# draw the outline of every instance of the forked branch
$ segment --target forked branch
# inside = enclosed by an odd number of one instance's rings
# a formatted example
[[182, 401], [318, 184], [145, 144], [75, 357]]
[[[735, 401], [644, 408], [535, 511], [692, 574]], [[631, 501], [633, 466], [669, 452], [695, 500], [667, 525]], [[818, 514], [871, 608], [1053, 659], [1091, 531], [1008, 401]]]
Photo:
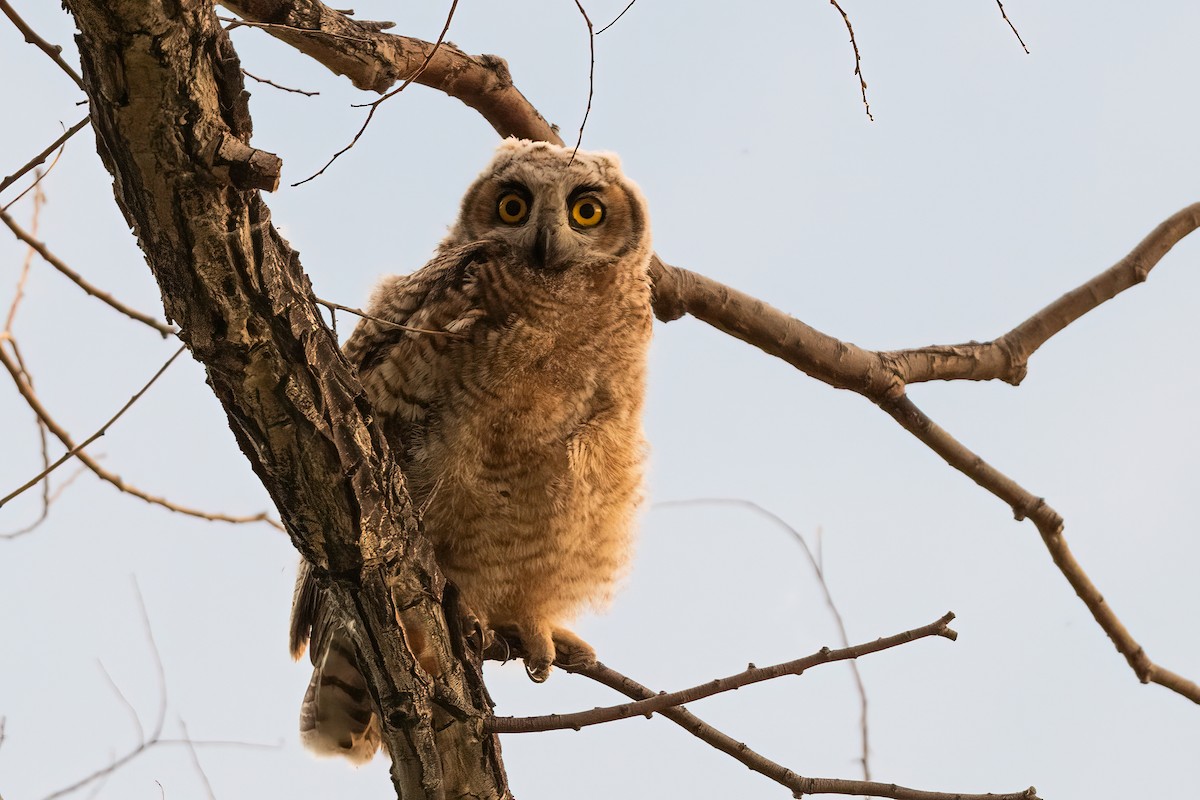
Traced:
[[[624, 716], [657, 713], [681, 727], [697, 738], [754, 771], [791, 790], [797, 797], [807, 794], [863, 795], [900, 800], [1039, 800], [1033, 786], [1019, 792], [979, 794], [947, 793], [922, 790], [879, 782], [803, 776], [773, 761], [702, 720], [681, 705], [674, 704], [678, 697], [655, 692], [605, 665], [597, 663], [582, 669], [563, 668], [607, 686], [632, 699], [634, 703], [615, 708], [637, 709]], [[488, 652], [488, 656], [503, 659], [514, 657], [522, 652], [519, 640], [505, 635]], [[948, 614], [930, 625], [907, 632], [899, 637], [917, 634], [954, 636], [947, 626], [954, 614]], [[548, 722], [553, 717], [531, 718]], [[539, 730], [553, 729], [539, 726]]]
[[638, 716], [649, 716], [657, 712], [752, 684], [788, 675], [801, 675], [807, 670], [821, 665], [854, 659], [932, 636], [939, 636], [953, 640], [957, 638], [957, 633], [948, 627], [955, 615], [951, 612], [928, 625], [870, 642], [834, 650], [826, 647], [808, 656], [768, 667], [750, 666], [742, 672], [679, 691], [661, 694], [636, 702], [572, 713], [530, 717], [494, 717], [488, 721], [488, 730], [498, 733], [524, 733], [566, 729], [578, 730], [583, 727]]
[[[1051, 304], [997, 340], [981, 344], [943, 345], [886, 352], [870, 351], [829, 336], [748, 295], [687, 270], [669, 266], [654, 257], [651, 267], [656, 315], [667, 322], [688, 313], [787, 362], [822, 382], [859, 393], [875, 402], [914, 435], [994, 495], [1009, 503], [1018, 519], [1032, 518], [1059, 568], [1142, 681], [1158, 683], [1200, 703], [1200, 686], [1154, 664], [1115, 616], [1065, 546], [1061, 519], [1048, 505], [984, 461], [931, 422], [905, 397], [906, 384], [934, 380], [1001, 380], [1018, 385], [1026, 373], [1028, 356], [1070, 323], [1142, 279], [1173, 245], [1200, 225], [1200, 204], [1193, 204], [1167, 219], [1121, 262]], [[430, 52], [430, 44], [362, 28], [316, 0], [225, 0], [241, 16], [305, 30], [275, 29], [269, 31], [339, 74], [345, 74], [356, 86], [381, 92], [416, 66], [413, 60]], [[502, 61], [491, 56], [472, 57], [445, 46], [419, 80], [475, 107], [502, 136], [516, 136], [563, 144], [562, 139], [514, 86]]]

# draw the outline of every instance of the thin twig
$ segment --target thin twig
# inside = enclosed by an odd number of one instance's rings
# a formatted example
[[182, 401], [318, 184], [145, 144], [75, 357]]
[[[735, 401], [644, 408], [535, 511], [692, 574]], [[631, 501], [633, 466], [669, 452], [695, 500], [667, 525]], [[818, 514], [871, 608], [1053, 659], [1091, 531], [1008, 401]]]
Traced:
[[449, 331], [424, 329], [406, 325], [368, 314], [362, 310], [319, 298], [314, 298], [318, 304], [324, 306], [330, 310], [334, 333], [336, 334], [336, 318], [333, 314], [334, 310], [340, 310], [383, 325], [414, 333], [439, 336], [447, 336], [459, 338], [466, 338], [465, 334]]
[[334, 154], [319, 171], [291, 186], [296, 187], [312, 180], [324, 173], [339, 157], [354, 147], [365, 132], [373, 118], [376, 111], [382, 103], [403, 91], [415, 81], [426, 71], [444, 42], [457, 7], [458, 0], [452, 0], [450, 8], [442, 30], [423, 62], [414, 73], [402, 82], [400, 86], [372, 102], [358, 107], [368, 107], [369, 111], [362, 125], [352, 139], [350, 143]]
[[175, 328], [152, 317], [127, 306], [91, 284], [57, 257], [42, 243], [27, 232], [6, 212], [0, 211], [0, 218], [18, 238], [34, 249], [44, 260], [90, 295], [100, 300], [115, 310], [158, 331], [164, 338], [178, 332]]
[[595, 35], [592, 23], [580, 0], [574, 1], [587, 26], [589, 43], [589, 84], [586, 109], [579, 130], [577, 140], [567, 167], [569, 167], [581, 145], [584, 131], [591, 109], [594, 92], [595, 50]]
[[[139, 743], [123, 756], [111, 760], [108, 766], [94, 771], [73, 783], [46, 796], [43, 800], [56, 800], [98, 781], [103, 782], [114, 773], [147, 751], [163, 745], [182, 745], [187, 746], [199, 770], [194, 748], [199, 745], [211, 745], [267, 748], [278, 746], [264, 744], [223, 740], [193, 741], [188, 734], [186, 728], [180, 719], [183, 739], [164, 739], [162, 733], [168, 701], [167, 686], [164, 667], [141, 592], [135, 577], [133, 583], [143, 627], [154, 661], [159, 687], [159, 703], [158, 714], [154, 728], [149, 737], [145, 737], [143, 727], [136, 710], [105, 670], [104, 674], [116, 694], [133, 716], [139, 732]], [[206, 776], [200, 768], [201, 777], [211, 798], [213, 793]]]
[[631, 0], [616, 17], [606, 25], [597, 31], [596, 32], [597, 36], [603, 33], [614, 25], [630, 10], [637, 0]]
[[[34, 251], [32, 247], [28, 247], [24, 258], [12, 301], [9, 308], [2, 333], [9, 339], [13, 336], [12, 329], [16, 314], [24, 295], [24, 290], [31, 270]], [[44, 196], [39, 189], [34, 198], [34, 203], [31, 218], [31, 232], [35, 236], [39, 226], [41, 208], [43, 203]]]
[[165, 669], [153, 630], [143, 596], [135, 575], [130, 576], [143, 626], [143, 630], [152, 653], [159, 690], [159, 702], [157, 719], [150, 739], [156, 740], [160, 739], [165, 721], [168, 701], [168, 694]]
[[108, 430], [130, 407], [142, 397], [145, 393], [185, 350], [185, 346], [181, 346], [154, 374], [145, 385], [134, 394], [117, 412], [94, 433], [81, 442], [24, 484], [0, 499], [0, 508], [13, 499], [41, 481], [56, 469], [78, 454], [89, 445], [106, 434]]
[[752, 684], [788, 675], [799, 675], [812, 668], [834, 662], [854, 659], [932, 636], [955, 640], [958, 634], [948, 627], [955, 615], [951, 612], [928, 625], [870, 642], [836, 650], [827, 647], [809, 656], [768, 667], [756, 667], [752, 664], [742, 672], [679, 691], [661, 694], [629, 704], [597, 708], [580, 712], [532, 717], [494, 717], [486, 722], [485, 730], [497, 733], [525, 733], [578, 728], [638, 716], [649, 716], [656, 712]]
[[90, 117], [85, 117], [67, 130], [44, 150], [34, 157], [12, 174], [0, 181], [0, 191], [6, 189], [22, 176], [41, 164], [70, 138], [90, 123]]
[[[7, 342], [24, 379], [33, 387], [34, 383], [33, 378], [26, 366], [12, 329], [19, 306], [24, 295], [24, 289], [31, 271], [34, 252], [31, 248], [27, 248], [20, 275], [6, 319], [4, 330], [0, 332], [0, 348]], [[0, 538], [13, 539], [32, 532], [48, 519], [52, 499], [49, 480], [45, 480], [42, 484], [39, 515], [32, 522], [17, 530], [0, 534]], [[48, 433], [45, 425], [40, 419], [35, 417], [38, 432], [40, 457], [44, 468], [48, 468], [50, 463]], [[30, 188], [34, 189], [33, 208], [31, 219], [31, 229], [36, 235], [39, 225], [40, 213], [44, 200], [44, 194], [39, 186], [40, 177]]]
[[[49, 166], [44, 170], [37, 170], [35, 174], [35, 180], [14, 198], [6, 204], [0, 208], [1, 211], [6, 211], [31, 191], [38, 190], [42, 202], [44, 202], [44, 194], [38, 188], [47, 175], [48, 176], [60, 160], [61, 156], [65, 149], [65, 142], [56, 152], [53, 160]], [[30, 231], [36, 236], [36, 227]]]
[[119, 687], [101, 660], [97, 659], [97, 665], [113, 692], [121, 702], [122, 706], [126, 709], [137, 731], [137, 741], [143, 744], [146, 740], [145, 732], [140, 719], [140, 715], [124, 693]]
[[1029, 49], [1026, 45], [1017, 29], [1007, 15], [1003, 5], [1002, 0], [997, 0], [997, 4], [1005, 22], [1007, 22], [1010, 28], [1018, 40], [1026, 54], [1030, 53]]
[[310, 97], [319, 95], [320, 91], [308, 91], [287, 87], [279, 84], [269, 79], [262, 78], [251, 73], [243, 67], [241, 70], [242, 74], [257, 82], [268, 85], [286, 92], [301, 94]]
[[[246, 19], [261, 22], [266, 32], [346, 77], [359, 89], [383, 93], [400, 78], [412, 74], [428, 56], [431, 43], [413, 38], [364, 30], [359, 22], [348, 19], [322, 3], [311, 0], [271, 0], [251, 2], [244, 0], [225, 0], [224, 4]], [[454, 97], [478, 112], [502, 137], [511, 136], [564, 144], [556, 129], [541, 116], [515, 86], [503, 60], [493, 56], [472, 56], [444, 43], [437, 55], [416, 81]], [[340, 34], [335, 40], [321, 31]]]
[[352, 42], [357, 41], [358, 37], [341, 34], [321, 29], [301, 27], [283, 24], [261, 22], [216, 15], [216, 20], [232, 24], [226, 30], [231, 30], [235, 27], [249, 27], [267, 30], [277, 30], [314, 36]]
[[[933, 792], [911, 789], [893, 784], [835, 779], [804, 777], [762, 755], [705, 722], [683, 707], [672, 707], [658, 712], [663, 716], [714, 748], [725, 753], [752, 770], [792, 790], [798, 798], [802, 794], [832, 794], [863, 795], [901, 800], [1038, 800], [1036, 791], [1032, 786], [1024, 791], [1005, 794], [970, 794]], [[598, 663], [576, 672], [638, 701], [657, 697], [655, 692], [610, 668]]]
[[208, 800], [216, 800], [210, 781], [199, 759], [198, 754], [191, 740], [190, 735], [182, 718], [177, 718], [190, 758], [200, 778], [205, 790]]
[[[789, 534], [801, 547], [814, 572], [828, 608], [836, 624], [841, 646], [845, 648], [850, 646], [847, 632], [844, 622], [825, 577], [822, 561], [809, 545], [804, 536], [794, 527], [781, 517], [758, 503], [742, 498], [697, 498], [691, 499], [658, 502], [653, 505], [657, 508], [670, 507], [684, 507], [698, 505], [724, 505], [746, 508], [772, 522]], [[860, 701], [861, 759], [864, 780], [871, 780], [869, 760], [869, 733], [868, 700], [864, 682], [856, 660], [852, 659], [849, 663]]]
[[20, 17], [6, 0], [0, 0], [0, 10], [8, 17], [24, 36], [27, 43], [35, 45], [49, 56], [75, 83], [79, 88], [83, 90], [83, 82], [80, 76], [61, 56], [62, 50], [61, 46], [51, 44], [41, 37]]
[[[210, 513], [187, 507], [147, 493], [125, 482], [121, 477], [102, 468], [97, 461], [84, 451], [80, 451], [75, 456], [96, 475], [119, 490], [150, 503], [178, 513], [210, 521], [219, 521], [240, 524], [258, 522], [264, 522], [282, 531], [282, 526], [265, 512], [248, 516], [236, 516], [218, 513]], [[22, 396], [33, 411], [46, 425], [52, 434], [69, 450], [74, 449], [76, 445], [68, 433], [55, 421], [42, 404], [36, 394], [23, 378], [18, 365], [0, 347], [0, 364], [7, 369]]]
[[874, 121], [867, 97], [867, 84], [861, 68], [861, 57], [850, 19], [837, 0], [830, 0], [831, 5], [835, 7], [841, 15], [850, 37], [855, 59], [855, 67], [854, 74], [859, 78], [862, 100], [865, 111], [870, 121]]

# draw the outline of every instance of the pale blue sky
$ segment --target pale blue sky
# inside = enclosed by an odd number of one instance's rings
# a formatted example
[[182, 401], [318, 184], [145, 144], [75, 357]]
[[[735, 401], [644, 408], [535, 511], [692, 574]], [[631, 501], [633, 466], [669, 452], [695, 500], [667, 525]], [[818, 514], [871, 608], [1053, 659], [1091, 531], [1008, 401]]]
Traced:
[[[616, 151], [648, 197], [661, 257], [747, 291], [834, 335], [874, 349], [990, 339], [1118, 259], [1165, 217], [1196, 199], [1200, 6], [1185, 0], [1149, 4], [1005, 3], [1033, 54], [1025, 55], [992, 2], [843, 3], [855, 23], [875, 122], [865, 119], [842, 18], [825, 2], [725, 5], [643, 0], [597, 41], [596, 92], [583, 146]], [[604, 661], [657, 689], [673, 689], [838, 643], [805, 558], [782, 531], [738, 508], [655, 508], [661, 500], [740, 497], [768, 507], [807, 535], [822, 529], [828, 579], [855, 642], [918, 626], [953, 608], [960, 641], [924, 641], [861, 661], [871, 703], [872, 767], [876, 779], [943, 791], [1013, 791], [1034, 783], [1046, 799], [1179, 796], [1200, 743], [1200, 709], [1166, 690], [1140, 685], [1051, 563], [1035, 531], [856, 395], [831, 389], [691, 319], [656, 328], [646, 424], [652, 452], [637, 564], [611, 612], [578, 624]], [[150, 727], [158, 700], [153, 657], [143, 636], [131, 575], [145, 596], [169, 683], [168, 731], [183, 717], [193, 737], [283, 744], [274, 750], [199, 749], [216, 797], [390, 798], [384, 758], [361, 770], [312, 758], [298, 746], [296, 715], [310, 669], [287, 658], [285, 636], [296, 554], [270, 527], [209, 524], [165, 513], [84, 475], [66, 491], [39, 532], [0, 546], [0, 715], [8, 718], [0, 756], [0, 792], [6, 800], [39, 799], [129, 750], [137, 733], [95, 662], [101, 660]], [[1167, 256], [1149, 280], [1060, 334], [1033, 358], [1025, 385], [919, 385], [911, 396], [944, 427], [1064, 514], [1073, 551], [1154, 660], [1200, 679], [1197, 371], [1193, 368], [1200, 240], [1190, 238]], [[379, 275], [420, 267], [453, 219], [460, 194], [489, 157], [495, 134], [461, 103], [416, 85], [387, 103], [360, 144], [317, 181], [267, 197], [276, 223], [299, 252], [320, 296], [357, 306]], [[788, 793], [661, 720], [637, 719], [587, 730], [505, 738], [504, 757], [518, 798], [781, 798]], [[47, 406], [79, 439], [98, 428], [176, 347], [114, 315], [38, 262], [15, 330]], [[256, 513], [269, 502], [236, 447], [198, 366], [185, 356], [93, 450], [106, 466], [149, 491], [204, 508]], [[835, 666], [694, 704], [692, 711], [804, 775], [857, 777], [858, 702], [846, 667]], [[461, 5], [449, 37], [466, 51], [506, 56], [519, 88], [572, 139], [586, 106], [587, 34], [572, 2]], [[248, 71], [322, 94], [310, 100], [251, 83], [256, 146], [282, 156], [287, 183], [311, 174], [358, 129], [364, 94], [256, 30], [233, 35]], [[111, 183], [84, 131], [47, 181], [41, 236], [71, 265], [130, 304], [161, 314], [157, 290], [112, 200]], [[10, 172], [81, 116], [79, 91], [42, 55], [0, 24], [2, 175]], [[568, 711], [616, 702], [611, 692], [563, 674], [535, 687], [515, 665], [489, 667], [489, 685], [503, 715]], [[110, 778], [99, 797], [185, 800], [206, 795], [184, 749], [152, 751]], [[15, 391], [0, 381], [0, 495], [38, 471], [35, 427]], [[399, 33], [436, 38], [447, 3], [356, 3], [360, 18], [396, 20]], [[74, 62], [70, 19], [52, 4], [18, 1], [18, 10]], [[24, 249], [0, 234], [0, 303], [6, 308]], [[34, 496], [0, 509], [0, 531], [36, 516]], [[624, 2], [586, 3], [597, 24], [613, 18]]]

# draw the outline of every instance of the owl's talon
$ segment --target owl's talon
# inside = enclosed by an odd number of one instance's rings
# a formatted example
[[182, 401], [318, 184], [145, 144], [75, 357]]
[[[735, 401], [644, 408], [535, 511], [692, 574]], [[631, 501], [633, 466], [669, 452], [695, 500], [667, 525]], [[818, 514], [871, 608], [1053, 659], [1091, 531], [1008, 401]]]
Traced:
[[526, 672], [530, 679], [536, 683], [544, 683], [548, 678], [551, 671], [551, 663], [541, 660], [533, 661], [526, 659], [525, 664]]

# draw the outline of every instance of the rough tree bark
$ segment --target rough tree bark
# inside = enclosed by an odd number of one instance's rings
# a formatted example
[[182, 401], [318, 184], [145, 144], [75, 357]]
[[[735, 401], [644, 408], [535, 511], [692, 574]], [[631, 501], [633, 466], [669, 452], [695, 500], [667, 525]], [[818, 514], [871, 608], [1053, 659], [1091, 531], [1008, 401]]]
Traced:
[[[66, 0], [81, 32], [77, 39], [99, 153], [114, 179], [115, 196], [160, 286], [167, 314], [180, 327], [180, 337], [204, 367], [240, 446], [274, 500], [295, 547], [312, 563], [336, 606], [350, 623], [363, 670], [376, 693], [396, 791], [404, 798], [501, 798], [509, 796], [497, 740], [482, 731], [490, 706], [477, 661], [465, 646], [462, 632], [448, 629], [441, 577], [412, 509], [401, 471], [393, 459], [356, 378], [319, 315], [308, 280], [295, 253], [277, 233], [257, 189], [275, 186], [280, 161], [249, 146], [251, 123], [237, 57], [210, 4], [201, 0], [149, 3], [138, 0]], [[438, 664], [426, 672], [413, 652], [436, 653]]]

